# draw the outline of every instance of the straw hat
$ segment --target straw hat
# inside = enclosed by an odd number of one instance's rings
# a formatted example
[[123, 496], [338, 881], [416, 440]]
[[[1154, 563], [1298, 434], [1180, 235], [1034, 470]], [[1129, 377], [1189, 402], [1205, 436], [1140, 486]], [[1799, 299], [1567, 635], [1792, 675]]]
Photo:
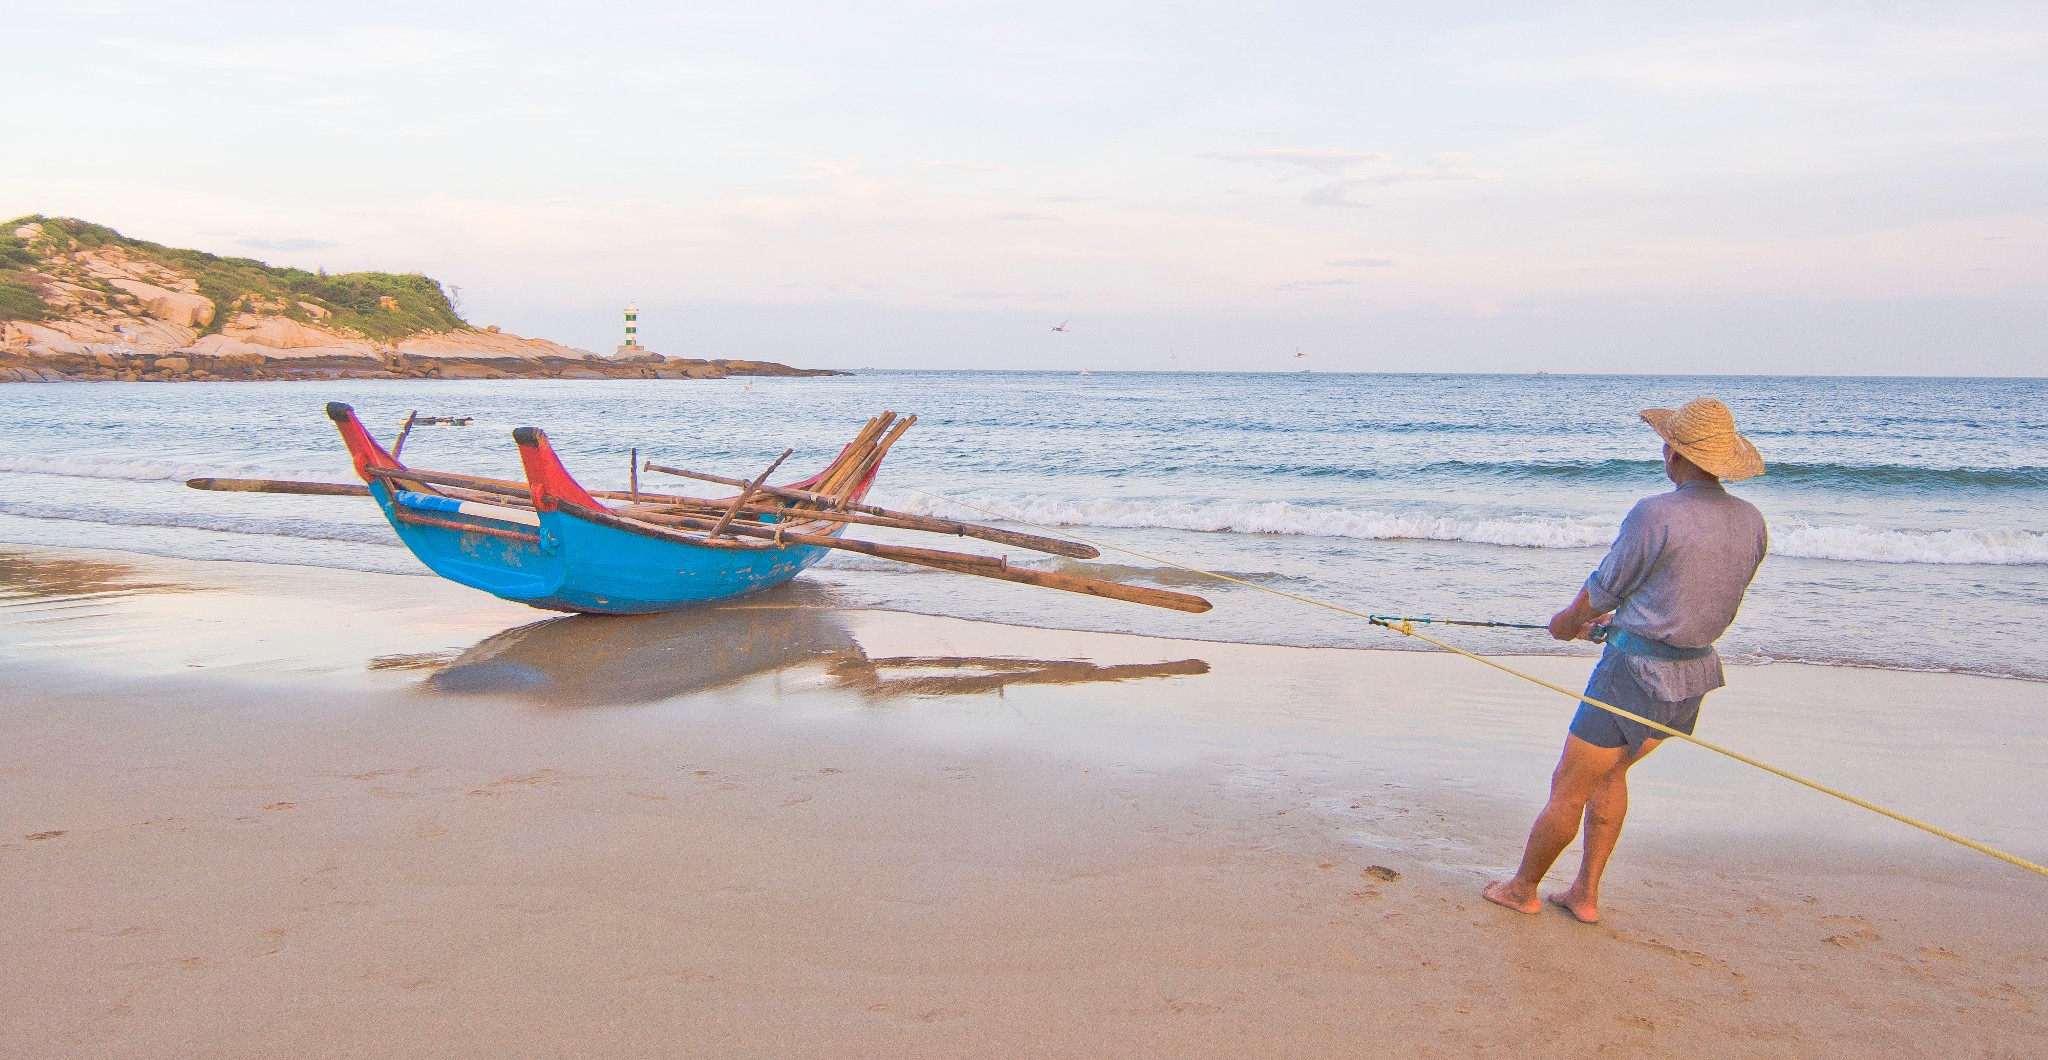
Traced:
[[1765, 464], [1757, 448], [1737, 431], [1731, 412], [1721, 401], [1711, 398], [1698, 398], [1677, 410], [1647, 409], [1639, 414], [1671, 447], [1701, 469], [1726, 481], [1740, 481], [1765, 473]]

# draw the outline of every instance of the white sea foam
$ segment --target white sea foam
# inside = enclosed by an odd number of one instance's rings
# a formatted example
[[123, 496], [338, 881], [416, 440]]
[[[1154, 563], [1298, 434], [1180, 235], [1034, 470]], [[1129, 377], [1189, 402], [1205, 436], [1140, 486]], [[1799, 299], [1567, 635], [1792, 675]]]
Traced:
[[[1147, 529], [1381, 540], [1455, 541], [1523, 548], [1567, 549], [1603, 547], [1613, 539], [1618, 524], [1607, 519], [1525, 515], [1472, 518], [1419, 511], [1391, 512], [1312, 507], [1287, 502], [1082, 500], [1041, 496], [977, 495], [957, 505], [914, 494], [887, 502], [908, 511], [961, 519], [988, 519], [993, 512], [1001, 518], [1050, 526]], [[2008, 528], [1924, 530], [1897, 530], [1856, 525], [1816, 526], [1793, 524], [1772, 528], [1772, 553], [1782, 557], [1889, 563], [2025, 565], [2048, 564], [2048, 534]]]
[[0, 454], [0, 473], [8, 473], [141, 482], [176, 481], [205, 476], [277, 476], [277, 469], [244, 462], [210, 460], [204, 465], [185, 463], [173, 460], [147, 459], [128, 456], [100, 456], [81, 454], [42, 456], [23, 454]]
[[190, 478], [212, 473], [170, 461], [129, 458], [98, 458], [76, 455], [47, 457], [18, 454], [0, 455], [0, 472], [136, 481], [157, 481]]
[[206, 532], [400, 547], [386, 523], [312, 518], [263, 518], [236, 514], [150, 509], [112, 509], [77, 505], [0, 501], [0, 515], [49, 521], [127, 527], [206, 531]]
[[1611, 521], [1536, 516], [1466, 519], [1424, 512], [1382, 512], [1310, 507], [1289, 502], [1084, 500], [1045, 497], [981, 496], [966, 498], [971, 507], [915, 496], [894, 501], [908, 511], [962, 519], [985, 519], [990, 511], [1006, 519], [1057, 526], [1156, 529], [1382, 540], [1464, 541], [1517, 547], [1576, 548], [1603, 545], [1612, 539], [1617, 525]]
[[1847, 526], [1796, 526], [1773, 529], [1772, 553], [1787, 557], [1891, 563], [2022, 565], [2048, 564], [2048, 534], [2014, 529], [1958, 529], [1931, 531], [1896, 530], [1851, 525]]

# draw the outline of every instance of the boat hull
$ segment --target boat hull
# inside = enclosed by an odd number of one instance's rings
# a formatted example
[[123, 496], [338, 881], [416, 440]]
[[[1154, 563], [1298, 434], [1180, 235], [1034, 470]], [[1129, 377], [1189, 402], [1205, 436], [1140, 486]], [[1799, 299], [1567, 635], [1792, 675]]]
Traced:
[[783, 584], [823, 558], [828, 549], [810, 546], [726, 549], [697, 547], [653, 538], [593, 523], [565, 511], [542, 513], [541, 548], [554, 550], [561, 558], [562, 580], [541, 606], [562, 610], [614, 614], [650, 613], [732, 598]]
[[[471, 502], [394, 487], [391, 473], [406, 470], [367, 434], [348, 406], [328, 406], [372, 495], [403, 544], [435, 574], [501, 598], [553, 611], [621, 615], [666, 612], [744, 595], [785, 583], [824, 557], [827, 548], [798, 545], [707, 547], [608, 526], [560, 509], [543, 490], [537, 497], [539, 512]], [[580, 490], [548, 450], [539, 465], [556, 488], [594, 507], [599, 503]]]

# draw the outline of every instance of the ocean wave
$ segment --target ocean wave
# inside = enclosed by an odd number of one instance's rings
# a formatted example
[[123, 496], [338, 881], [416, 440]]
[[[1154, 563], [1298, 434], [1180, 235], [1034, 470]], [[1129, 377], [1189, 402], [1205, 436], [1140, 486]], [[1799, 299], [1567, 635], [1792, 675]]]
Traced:
[[[1039, 496], [976, 495], [957, 503], [914, 494], [880, 499], [890, 507], [907, 512], [974, 521], [1002, 520], [1056, 527], [1178, 531], [1395, 542], [1407, 541], [1452, 542], [1534, 549], [1594, 549], [1610, 544], [1618, 526], [1611, 518], [1524, 514], [1475, 517], [1416, 510], [1391, 512], [1310, 506], [1283, 501], [1077, 499]], [[1899, 529], [1869, 526], [1780, 523], [1771, 530], [1771, 555], [1782, 558], [1898, 564], [2028, 566], [2048, 564], [2048, 533], [2014, 528]], [[154, 527], [294, 539], [399, 546], [382, 520], [258, 515], [229, 510], [184, 510], [166, 507], [123, 508], [38, 499], [30, 501], [0, 501], [0, 515], [111, 526]], [[836, 552], [824, 566], [847, 570], [904, 570], [895, 564]], [[1132, 567], [1115, 575], [1158, 579], [1150, 569]], [[1237, 575], [1254, 581], [1284, 577], [1267, 571]], [[1012, 557], [1025, 563], [1037, 557]]]
[[1581, 548], [1610, 543], [1618, 525], [1611, 520], [1529, 516], [1468, 519], [1419, 512], [1390, 513], [1309, 507], [1288, 502], [1079, 500], [1041, 497], [981, 496], [968, 501], [973, 507], [916, 497], [894, 500], [892, 505], [914, 513], [969, 520], [985, 517], [984, 508], [1005, 519], [1046, 525], [1260, 534], [1376, 540], [1458, 541], [1518, 547]]
[[[958, 519], [986, 519], [991, 512], [1002, 519], [1052, 526], [1174, 530], [1392, 541], [1408, 540], [1462, 542], [1524, 548], [1562, 549], [1603, 547], [1611, 542], [1619, 524], [1606, 518], [1521, 515], [1473, 518], [1422, 512], [1380, 512], [1308, 507], [1287, 502], [1082, 500], [1044, 497], [976, 496], [961, 505], [916, 495], [890, 500], [891, 505], [908, 511]], [[1966, 565], [2048, 565], [2048, 533], [2006, 528], [1903, 530], [1854, 525], [1826, 526], [1787, 524], [1772, 529], [1772, 555], [1791, 558], [1907, 564]]]
[[[1897, 464], [1862, 464], [1771, 461], [1765, 476], [1754, 481], [1761, 485], [1786, 484], [1848, 488], [1887, 488], [1913, 490], [1965, 489], [2048, 489], [2048, 466], [1983, 467], [1940, 467]], [[1444, 476], [1547, 481], [1648, 481], [1661, 477], [1662, 463], [1655, 460], [1608, 459], [1593, 461], [1442, 461], [1402, 471], [1418, 477]], [[1347, 469], [1315, 467], [1298, 472], [1307, 475], [1345, 474]]]
[[[100, 456], [77, 454], [58, 456], [38, 456], [22, 454], [0, 454], [0, 473], [9, 473], [141, 482], [176, 481], [205, 476], [234, 477], [280, 477], [274, 466], [211, 460], [202, 465], [170, 460], [124, 456]], [[331, 470], [322, 472], [285, 472], [282, 477], [316, 478], [337, 473]]]
[[1796, 526], [1774, 529], [1771, 550], [1774, 555], [1793, 558], [1909, 564], [1961, 565], [2048, 565], [2048, 534], [2012, 529], [1962, 529], [1917, 531], [1851, 526]]
[[154, 481], [179, 480], [215, 473], [172, 461], [143, 459], [128, 457], [94, 457], [75, 455], [48, 457], [14, 454], [0, 455], [0, 472], [133, 481]]
[[306, 518], [270, 518], [157, 509], [102, 508], [73, 505], [0, 502], [0, 515], [60, 522], [70, 522], [125, 527], [181, 529], [235, 534], [401, 547], [400, 542], [385, 523], [358, 523]]
[[[1166, 566], [1070, 561], [1048, 556], [1023, 556], [1009, 552], [1007, 557], [1010, 567], [1053, 572], [1121, 582], [1140, 581], [1164, 587], [1214, 587], [1218, 582], [1207, 573]], [[836, 550], [814, 565], [812, 569], [828, 571], [952, 575], [936, 568]], [[1274, 572], [1216, 571], [1230, 578], [1262, 585], [1313, 583], [1313, 579]]]

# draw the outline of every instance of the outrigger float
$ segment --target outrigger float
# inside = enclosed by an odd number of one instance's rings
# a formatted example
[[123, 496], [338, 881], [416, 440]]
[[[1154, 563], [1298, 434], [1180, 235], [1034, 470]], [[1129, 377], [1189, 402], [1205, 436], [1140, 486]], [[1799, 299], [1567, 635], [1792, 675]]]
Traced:
[[[639, 461], [635, 452], [634, 488], [627, 492], [586, 490], [565, 468], [538, 427], [513, 430], [525, 481], [412, 469], [397, 458], [404, 435], [388, 451], [369, 434], [350, 406], [336, 402], [326, 406], [365, 485], [198, 477], [186, 485], [201, 490], [370, 497], [378, 504], [402, 542], [429, 568], [450, 580], [538, 608], [571, 612], [630, 614], [671, 611], [759, 591], [788, 581], [835, 549], [937, 569], [1194, 613], [1208, 612], [1212, 604], [1200, 596], [1009, 565], [1006, 558], [846, 538], [850, 527], [869, 526], [968, 537], [1073, 559], [1094, 559], [1098, 550], [1076, 542], [883, 509], [863, 503], [885, 455], [917, 419], [886, 412], [871, 419], [821, 472], [780, 486], [766, 483], [791, 452], [787, 450], [751, 481]], [[704, 498], [640, 491], [637, 474], [643, 470], [732, 487], [733, 496]]]

